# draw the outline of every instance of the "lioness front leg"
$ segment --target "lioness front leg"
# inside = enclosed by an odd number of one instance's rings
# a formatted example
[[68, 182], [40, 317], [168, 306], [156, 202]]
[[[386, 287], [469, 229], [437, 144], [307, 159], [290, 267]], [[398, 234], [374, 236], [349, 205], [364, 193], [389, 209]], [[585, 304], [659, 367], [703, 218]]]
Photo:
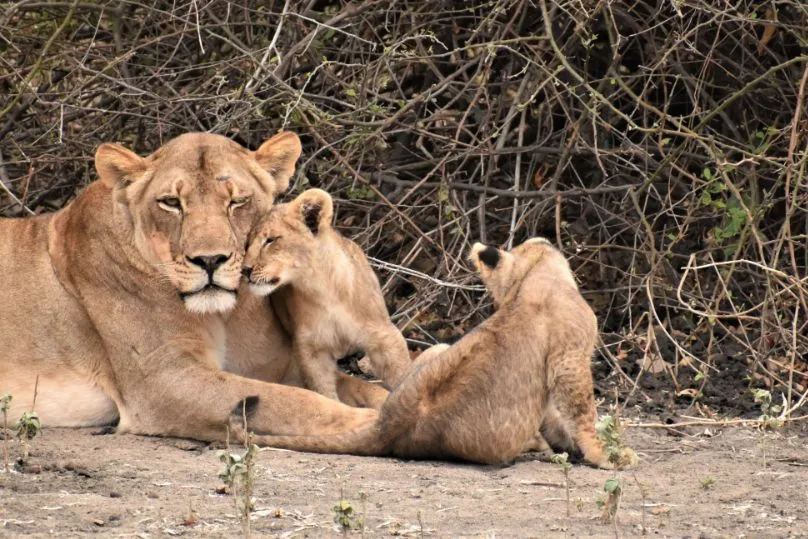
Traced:
[[281, 435], [333, 434], [357, 428], [376, 418], [378, 414], [375, 410], [351, 407], [305, 389], [263, 382], [220, 371], [187, 354], [179, 361], [172, 361], [171, 354], [161, 351], [161, 361], [144, 362], [153, 368], [136, 376], [128, 376], [122, 384], [121, 431], [144, 434], [177, 436], [211, 441], [224, 439], [230, 414], [234, 407], [246, 398], [249, 405], [250, 429], [258, 433]]

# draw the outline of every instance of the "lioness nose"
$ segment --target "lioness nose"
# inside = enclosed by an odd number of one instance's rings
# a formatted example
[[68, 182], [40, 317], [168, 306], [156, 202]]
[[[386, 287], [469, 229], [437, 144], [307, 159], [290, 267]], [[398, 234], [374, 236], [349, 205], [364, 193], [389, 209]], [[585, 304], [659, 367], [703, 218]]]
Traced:
[[230, 259], [231, 255], [225, 255], [219, 254], [219, 255], [187, 257], [189, 262], [205, 270], [211, 276], [217, 269]]
[[242, 270], [242, 275], [248, 280], [250, 279], [252, 272], [252, 268], [250, 267], [243, 267]]

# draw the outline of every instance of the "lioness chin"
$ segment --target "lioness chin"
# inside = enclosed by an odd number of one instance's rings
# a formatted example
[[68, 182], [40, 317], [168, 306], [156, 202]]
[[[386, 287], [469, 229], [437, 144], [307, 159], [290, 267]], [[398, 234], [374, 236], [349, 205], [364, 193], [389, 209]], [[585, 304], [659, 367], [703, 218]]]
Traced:
[[[509, 252], [476, 243], [470, 257], [498, 307], [495, 314], [452, 346], [439, 345], [430, 349], [419, 357], [406, 377], [382, 406], [378, 419], [368, 419], [365, 426], [335, 435], [326, 432], [312, 436], [258, 436], [253, 439], [256, 443], [304, 451], [366, 455], [388, 455], [406, 458], [447, 458], [494, 464], [508, 463], [528, 448], [546, 446], [545, 438], [553, 447], [580, 450], [585, 460], [595, 466], [610, 467], [594, 428], [595, 412], [590, 359], [598, 335], [595, 316], [580, 294], [566, 259], [548, 241], [538, 238], [527, 241]], [[243, 437], [240, 424], [235, 420], [231, 427]]]
[[[92, 426], [120, 420], [119, 430], [147, 434], [172, 435], [209, 440], [223, 438], [231, 407], [247, 397], [254, 397], [257, 430], [265, 433], [296, 434], [347, 429], [375, 416], [376, 412], [351, 408], [308, 391], [239, 376], [221, 369], [273, 382], [289, 381], [294, 375], [290, 341], [271, 310], [245, 293], [237, 302], [246, 237], [259, 216], [268, 211], [278, 193], [286, 188], [302, 147], [294, 133], [278, 133], [253, 152], [218, 134], [192, 133], [175, 138], [145, 158], [115, 144], [100, 145], [94, 162], [100, 178], [57, 213], [22, 219], [0, 219], [0, 268], [5, 296], [0, 304], [0, 335], [4, 335], [0, 359], [0, 393], [13, 393], [10, 422], [33, 405], [35, 380], [39, 379], [36, 408], [45, 426]], [[361, 399], [362, 385], [341, 378], [341, 389]]]
[[[272, 304], [285, 328], [293, 336], [294, 352], [306, 387], [333, 399], [339, 399], [337, 388], [338, 374], [336, 360], [357, 351], [364, 351], [369, 357], [375, 373], [389, 387], [395, 387], [407, 372], [411, 362], [405, 339], [390, 321], [378, 280], [361, 249], [353, 242], [343, 237], [332, 227], [333, 203], [328, 193], [319, 189], [309, 189], [288, 204], [276, 205], [261, 221], [250, 235], [243, 271], [252, 292], [262, 296], [272, 294]], [[373, 407], [380, 407], [388, 394], [381, 392]]]

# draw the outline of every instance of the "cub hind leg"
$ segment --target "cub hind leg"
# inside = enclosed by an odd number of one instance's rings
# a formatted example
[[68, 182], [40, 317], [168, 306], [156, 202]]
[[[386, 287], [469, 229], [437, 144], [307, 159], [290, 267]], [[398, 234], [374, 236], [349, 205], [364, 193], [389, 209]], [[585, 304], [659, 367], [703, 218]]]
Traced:
[[425, 350], [414, 360], [419, 363], [430, 361], [429, 360], [432, 358], [447, 350], [451, 346], [448, 344], [442, 343], [440, 344], [436, 344]]
[[526, 444], [522, 452], [535, 452], [539, 453], [542, 459], [550, 459], [555, 453], [542, 434], [540, 430], [537, 430], [532, 438]]
[[608, 469], [614, 467], [608, 460], [603, 448], [603, 444], [596, 434], [595, 423], [597, 415], [594, 397], [594, 392], [588, 354], [569, 354], [561, 359], [561, 365], [554, 372], [550, 405], [541, 429], [549, 438], [549, 442], [564, 447], [570, 440], [583, 455], [584, 460], [598, 467]]

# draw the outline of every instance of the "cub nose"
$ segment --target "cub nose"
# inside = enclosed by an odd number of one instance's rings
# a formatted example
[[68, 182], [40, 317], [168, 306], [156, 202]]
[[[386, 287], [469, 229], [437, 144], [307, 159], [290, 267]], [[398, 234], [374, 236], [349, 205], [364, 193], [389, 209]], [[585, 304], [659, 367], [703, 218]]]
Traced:
[[250, 280], [251, 275], [253, 270], [253, 268], [249, 267], [243, 267], [242, 270], [242, 274], [245, 279]]
[[218, 255], [187, 257], [189, 262], [205, 270], [208, 274], [210, 276], [220, 267], [230, 259], [232, 255], [228, 255], [218, 254]]

